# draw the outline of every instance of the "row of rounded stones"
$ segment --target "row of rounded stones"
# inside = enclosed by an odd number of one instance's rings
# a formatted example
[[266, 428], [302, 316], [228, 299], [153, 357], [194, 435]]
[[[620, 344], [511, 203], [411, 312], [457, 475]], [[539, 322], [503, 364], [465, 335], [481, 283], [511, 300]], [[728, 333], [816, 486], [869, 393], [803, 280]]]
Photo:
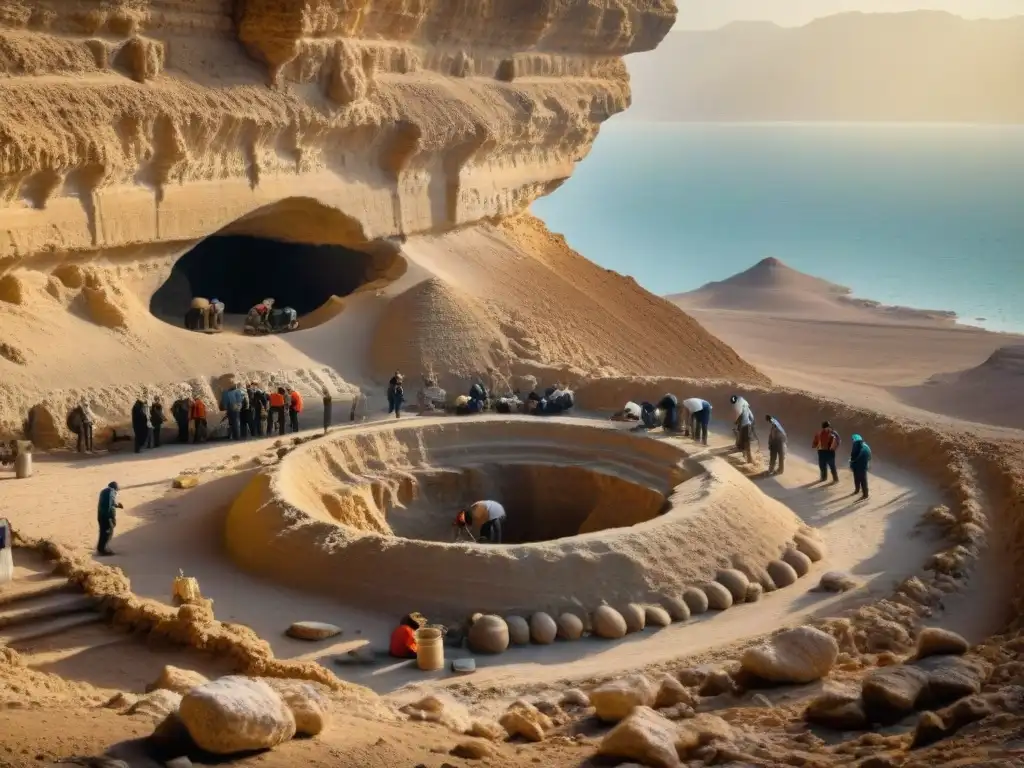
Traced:
[[[779, 559], [769, 562], [764, 569], [723, 569], [716, 574], [715, 580], [686, 588], [680, 597], [663, 597], [660, 605], [627, 604], [621, 612], [609, 605], [601, 605], [591, 613], [590, 633], [604, 639], [620, 639], [627, 634], [642, 631], [647, 625], [663, 627], [673, 622], [681, 622], [710, 610], [722, 611], [740, 603], [758, 601], [763, 593], [790, 586], [810, 571], [812, 563], [822, 560], [824, 553], [822, 545], [810, 536], [800, 533]], [[549, 644], [560, 638], [566, 640], [579, 640], [588, 629], [581, 618], [573, 613], [563, 613], [556, 619], [544, 612], [536, 612], [528, 620], [520, 616], [481, 615], [476, 618], [468, 632], [469, 647], [477, 653], [502, 653], [510, 645]]]

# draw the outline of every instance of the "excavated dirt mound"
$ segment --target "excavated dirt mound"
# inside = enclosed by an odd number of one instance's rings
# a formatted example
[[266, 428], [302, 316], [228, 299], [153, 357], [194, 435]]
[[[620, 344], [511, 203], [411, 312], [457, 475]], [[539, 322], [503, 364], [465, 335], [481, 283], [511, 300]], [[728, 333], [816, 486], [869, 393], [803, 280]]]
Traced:
[[[680, 593], [686, 585], [708, 581], [736, 558], [766, 564], [779, 556], [801, 525], [791, 510], [765, 496], [723, 460], [709, 456], [694, 462], [677, 446], [616, 430], [551, 419], [481, 417], [470, 421], [421, 420], [397, 426], [386, 424], [351, 433], [339, 433], [296, 449], [273, 470], [254, 478], [229, 511], [226, 528], [227, 550], [239, 564], [285, 583], [338, 596], [344, 601], [381, 610], [408, 610], [408, 606], [449, 615], [484, 609], [497, 613], [593, 609], [602, 602], [654, 600], [662, 592]], [[451, 523], [460, 503], [493, 497], [507, 505], [509, 539], [523, 543], [498, 546], [452, 542]]]

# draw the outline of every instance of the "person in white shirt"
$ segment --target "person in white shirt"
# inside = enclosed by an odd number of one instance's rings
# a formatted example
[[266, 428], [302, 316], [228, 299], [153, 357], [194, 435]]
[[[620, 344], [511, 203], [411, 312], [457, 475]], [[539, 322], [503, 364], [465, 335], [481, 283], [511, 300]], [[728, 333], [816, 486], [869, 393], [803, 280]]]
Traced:
[[747, 401], [741, 397], [734, 395], [729, 399], [737, 415], [735, 423], [737, 436], [736, 449], [743, 452], [746, 463], [753, 463], [752, 444], [754, 437], [754, 415]]
[[506, 518], [505, 508], [499, 502], [491, 500], [478, 501], [459, 511], [453, 524], [457, 535], [460, 528], [469, 531], [471, 535], [474, 529], [479, 530], [479, 535], [474, 539], [485, 539], [495, 544], [502, 543], [503, 524]]

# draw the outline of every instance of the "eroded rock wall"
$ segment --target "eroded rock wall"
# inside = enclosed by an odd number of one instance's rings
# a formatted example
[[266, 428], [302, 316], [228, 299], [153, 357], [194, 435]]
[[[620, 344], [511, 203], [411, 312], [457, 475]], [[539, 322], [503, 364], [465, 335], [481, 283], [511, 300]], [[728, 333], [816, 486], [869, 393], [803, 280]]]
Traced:
[[[0, 11], [0, 249], [0, 269], [10, 268], [39, 254], [199, 239], [250, 213], [290, 198], [311, 198], [345, 215], [328, 230], [336, 242], [351, 243], [390, 235], [442, 230], [521, 209], [562, 182], [590, 148], [600, 123], [629, 105], [629, 87], [621, 55], [655, 47], [676, 18], [673, 0], [193, 0], [77, 0], [1, 0]], [[293, 228], [281, 226], [278, 236], [302, 237]]]

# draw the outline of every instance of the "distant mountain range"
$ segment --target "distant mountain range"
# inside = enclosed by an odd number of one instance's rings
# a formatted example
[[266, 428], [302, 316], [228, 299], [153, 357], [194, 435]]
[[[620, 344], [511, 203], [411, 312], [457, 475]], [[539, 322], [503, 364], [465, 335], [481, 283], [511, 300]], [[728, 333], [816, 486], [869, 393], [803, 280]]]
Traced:
[[625, 119], [671, 121], [839, 121], [1024, 123], [1024, 16], [998, 20], [968, 20], [943, 12], [921, 11], [886, 14], [847, 13], [819, 19], [799, 28], [783, 28], [767, 22], [738, 22], [717, 30], [672, 32], [655, 51], [626, 57], [633, 89], [633, 104]]

